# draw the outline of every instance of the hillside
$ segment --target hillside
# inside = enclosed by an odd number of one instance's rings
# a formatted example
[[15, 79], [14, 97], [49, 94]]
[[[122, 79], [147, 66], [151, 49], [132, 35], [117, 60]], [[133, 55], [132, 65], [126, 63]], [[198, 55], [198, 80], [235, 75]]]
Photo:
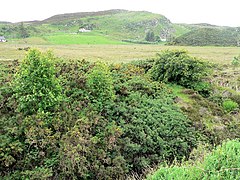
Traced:
[[[202, 46], [206, 45], [229, 46], [239, 46], [240, 32], [239, 28], [223, 27], [216, 26], [204, 23], [198, 24], [174, 24], [166, 17], [162, 15], [144, 11], [132, 11], [117, 9], [115, 10], [111, 10], [95, 12], [85, 12], [61, 14], [50, 17], [42, 21], [31, 21], [20, 23], [0, 23], [0, 35], [7, 37], [9, 39], [33, 37], [39, 36], [50, 43], [57, 44], [64, 44], [64, 42], [69, 42], [66, 44], [92, 44], [93, 41], [86, 41], [86, 36], [93, 38], [100, 39], [104, 38], [107, 41], [95, 42], [93, 44], [108, 44], [112, 42], [122, 45], [122, 41], [137, 43], [157, 43], [166, 41], [170, 44], [183, 45], [193, 45]], [[60, 39], [60, 41], [52, 41], [52, 39]], [[84, 39], [84, 41], [79, 41], [79, 39]]]
[[201, 27], [196, 27], [191, 31], [173, 40], [172, 44], [177, 45], [181, 45], [200, 46], [204, 46], [208, 45], [217, 46], [240, 46], [240, 30], [239, 28], [221, 27], [223, 28], [211, 26], [204, 27], [200, 26]]
[[[79, 29], [84, 29], [92, 32], [88, 34], [94, 33], [94, 35], [98, 34], [98, 36], [104, 36], [112, 40], [116, 40], [120, 41], [124, 40], [137, 41], [145, 41], [146, 34], [149, 32], [154, 33], [154, 41], [160, 41], [160, 39], [167, 39], [176, 35], [174, 34], [180, 35], [186, 31], [182, 31], [181, 27], [174, 28], [178, 26], [171, 23], [169, 19], [162, 15], [143, 11], [112, 10], [108, 10], [109, 11], [89, 12], [73, 13], [56, 15], [42, 21], [24, 22], [24, 27], [29, 35], [30, 36], [50, 36], [58, 34], [74, 34], [79, 33]], [[16, 23], [14, 24], [0, 25], [0, 34], [1, 34], [9, 38], [21, 38], [21, 23]], [[180, 29], [180, 32], [177, 30]]]

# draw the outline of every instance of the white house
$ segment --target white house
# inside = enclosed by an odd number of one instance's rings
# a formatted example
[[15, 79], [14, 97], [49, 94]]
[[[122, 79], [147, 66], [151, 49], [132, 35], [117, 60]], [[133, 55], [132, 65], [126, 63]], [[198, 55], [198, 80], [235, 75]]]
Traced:
[[91, 32], [91, 30], [88, 30], [84, 28], [80, 28], [79, 31], [79, 32], [83, 33], [84, 32]]
[[166, 42], [168, 40], [165, 38], [161, 38], [160, 36], [160, 40], [163, 42]]
[[4, 36], [0, 36], [0, 42], [7, 42], [7, 41]]

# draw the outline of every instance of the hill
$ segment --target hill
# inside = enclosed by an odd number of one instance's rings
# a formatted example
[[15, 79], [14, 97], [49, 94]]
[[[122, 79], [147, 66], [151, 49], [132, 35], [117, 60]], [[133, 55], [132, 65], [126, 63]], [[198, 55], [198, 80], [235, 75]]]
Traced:
[[[93, 44], [108, 44], [112, 42], [122, 45], [122, 41], [136, 43], [157, 43], [166, 41], [170, 44], [183, 45], [200, 45], [235, 46], [239, 45], [240, 28], [222, 27], [212, 25], [204, 23], [198, 24], [174, 24], [166, 17], [162, 15], [144, 11], [131, 11], [119, 9], [115, 10], [111, 10], [94, 12], [85, 12], [61, 14], [50, 17], [42, 21], [31, 21], [20, 23], [0, 23], [0, 35], [3, 35], [9, 39], [33, 37], [41, 37], [44, 41], [48, 41], [53, 44], [61, 44], [64, 42], [69, 42], [66, 44], [92, 44], [91, 41], [80, 40], [82, 39], [86, 39], [86, 35], [97, 39], [101, 39], [101, 42], [96, 42]], [[52, 39], [60, 39], [60, 41], [52, 41]], [[106, 41], [102, 41], [102, 39], [106, 39]]]
[[[93, 35], [103, 36], [109, 39], [114, 40], [123, 41], [121, 40], [135, 41], [139, 42], [144, 41], [147, 34], [149, 32], [153, 33], [154, 35], [153, 41], [159, 41], [162, 39], [168, 39], [173, 36], [180, 35], [186, 31], [182, 31], [181, 27], [174, 28], [178, 26], [171, 23], [169, 19], [162, 15], [143, 11], [131, 11], [116, 9], [118, 10], [113, 10], [94, 12], [89, 12], [73, 13], [56, 15], [42, 21], [23, 22], [25, 28], [29, 35], [30, 36], [41, 36], [45, 37], [49, 35], [51, 36], [58, 34], [74, 34], [79, 33], [79, 29], [84, 29], [91, 32], [95, 34]], [[9, 24], [4, 26], [0, 26], [0, 33], [4, 35], [9, 38], [21, 38], [21, 33], [20, 27], [21, 23], [15, 23], [13, 24]]]
[[178, 37], [171, 42], [171, 44], [178, 45], [203, 46], [230, 46], [240, 46], [240, 28], [221, 27], [206, 25], [208, 26], [202, 25], [195, 25], [191, 31], [179, 37]]

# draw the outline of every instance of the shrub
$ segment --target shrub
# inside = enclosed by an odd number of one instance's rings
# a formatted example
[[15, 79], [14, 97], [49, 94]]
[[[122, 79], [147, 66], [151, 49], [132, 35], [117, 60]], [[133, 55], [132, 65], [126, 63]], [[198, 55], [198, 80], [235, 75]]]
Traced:
[[62, 89], [57, 79], [55, 74], [56, 72], [53, 64], [54, 56], [49, 52], [45, 54], [41, 53], [39, 50], [33, 49], [28, 51], [28, 53], [22, 63], [20, 69], [17, 73], [16, 78], [13, 84], [14, 93], [18, 104], [18, 111], [23, 113], [26, 115], [30, 115], [39, 112], [47, 112], [55, 110], [59, 104], [61, 100], [62, 96]]
[[222, 105], [225, 111], [226, 110], [228, 112], [230, 112], [236, 109], [237, 107], [238, 109], [238, 104], [235, 102], [231, 100], [225, 100]]
[[160, 167], [155, 173], [147, 178], [152, 180], [159, 179], [183, 179], [190, 180], [211, 179], [209, 180], [218, 179], [225, 179], [234, 180], [240, 177], [240, 140], [230, 140], [232, 141], [225, 142], [219, 146], [211, 153], [205, 157], [204, 161], [201, 165], [198, 161], [193, 165], [189, 165], [164, 167], [164, 166]]
[[234, 66], [235, 67], [240, 65], [240, 55], [236, 56], [235, 56], [232, 61], [231, 63], [233, 67]]
[[[121, 137], [122, 145], [122, 149], [121, 151], [124, 157], [131, 168], [131, 170], [141, 174], [147, 166], [153, 166], [166, 160], [170, 163], [175, 158], [179, 160], [188, 156], [191, 150], [196, 144], [196, 132], [192, 127], [190, 122], [173, 103], [172, 97], [169, 90], [162, 84], [157, 82], [152, 81], [146, 77], [139, 75], [131, 76], [131, 78], [125, 78], [130, 76], [124, 72], [130, 72], [125, 67], [121, 67], [125, 70], [121, 70], [112, 73], [118, 80], [114, 83], [117, 94], [116, 93], [117, 98], [112, 105], [108, 107], [108, 111], [106, 117], [114, 121], [121, 126], [123, 133]], [[128, 66], [127, 68], [132, 68]]]
[[158, 56], [155, 61], [155, 63], [153, 67], [150, 71], [151, 76], [153, 80], [167, 82], [175, 83], [181, 85], [185, 87], [192, 87], [193, 83], [201, 82], [204, 77], [206, 76], [209, 69], [209, 65], [206, 63], [194, 57], [189, 56], [186, 51], [176, 50], [172, 51], [166, 50], [168, 51], [164, 51], [160, 54], [158, 54]]
[[98, 108], [102, 109], [105, 103], [113, 100], [115, 95], [114, 93], [113, 86], [113, 81], [110, 72], [108, 68], [105, 64], [101, 63], [96, 63], [92, 70], [87, 75], [87, 79], [86, 84], [90, 93], [90, 97], [92, 101]]
[[198, 82], [196, 83], [192, 83], [192, 88], [204, 97], [209, 97], [212, 91], [212, 87], [210, 83], [206, 82]]
[[90, 118], [84, 117], [78, 120], [74, 126], [63, 136], [61, 140], [59, 172], [64, 179], [123, 179], [128, 170], [126, 163], [123, 157], [120, 153], [118, 144], [119, 138], [122, 132], [120, 128], [116, 126], [114, 122], [110, 122], [102, 117], [94, 115]]
[[240, 176], [240, 141], [238, 140], [230, 140], [232, 141], [225, 142], [221, 145], [216, 148], [211, 154], [206, 157], [203, 163], [203, 166], [205, 174], [204, 177], [207, 179], [225, 179], [234, 180], [239, 178]]

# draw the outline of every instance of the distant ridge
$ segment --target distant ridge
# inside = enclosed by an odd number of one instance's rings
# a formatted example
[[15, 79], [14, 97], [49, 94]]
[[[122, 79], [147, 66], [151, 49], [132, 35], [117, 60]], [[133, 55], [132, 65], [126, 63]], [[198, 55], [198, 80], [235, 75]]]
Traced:
[[109, 10], [102, 11], [88, 12], [81, 12], [71, 13], [67, 13], [55, 15], [44, 20], [41, 22], [51, 22], [58, 21], [62, 20], [62, 21], [66, 20], [77, 19], [86, 17], [91, 16], [102, 16], [107, 15], [120, 13], [124, 12], [128, 12], [128, 10], [118, 9], [113, 9]]

